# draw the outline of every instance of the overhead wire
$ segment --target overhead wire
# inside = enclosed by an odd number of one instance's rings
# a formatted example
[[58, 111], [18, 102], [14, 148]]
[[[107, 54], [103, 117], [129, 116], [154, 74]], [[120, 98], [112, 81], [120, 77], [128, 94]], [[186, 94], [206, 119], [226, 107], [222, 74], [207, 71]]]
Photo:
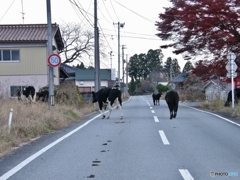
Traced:
[[[79, 2], [78, 0], [79, 6], [77, 3], [75, 0], [69, 0], [69, 2], [76, 6], [79, 11], [82, 15], [84, 19], [88, 22], [91, 27], [94, 27], [93, 23], [92, 23], [90, 18], [88, 16], [88, 12], [85, 11]], [[86, 14], [86, 15], [82, 12], [83, 10]], [[80, 4], [81, 8], [79, 7]]]
[[10, 5], [1, 18], [0, 21], [2, 21], [2, 20], [5, 16], [15, 1], [16, 0], [13, 0], [11, 4]]
[[128, 8], [122, 4], [115, 0], [114, 0], [116, 3], [128, 10], [142, 18], [146, 20], [147, 21], [152, 22], [150, 23], [155, 23], [155, 22], [149, 19], [134, 11]]

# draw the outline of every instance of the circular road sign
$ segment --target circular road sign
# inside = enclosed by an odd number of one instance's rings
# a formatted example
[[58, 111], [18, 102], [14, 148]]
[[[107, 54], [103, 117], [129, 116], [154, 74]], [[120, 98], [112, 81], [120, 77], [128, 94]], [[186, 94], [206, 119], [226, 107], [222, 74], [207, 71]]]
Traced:
[[55, 67], [59, 66], [61, 63], [61, 59], [59, 55], [57, 54], [52, 54], [50, 55], [49, 55], [48, 59], [48, 63], [50, 66]]
[[227, 59], [230, 61], [234, 61], [236, 59], [236, 55], [233, 53], [231, 52], [227, 55]]

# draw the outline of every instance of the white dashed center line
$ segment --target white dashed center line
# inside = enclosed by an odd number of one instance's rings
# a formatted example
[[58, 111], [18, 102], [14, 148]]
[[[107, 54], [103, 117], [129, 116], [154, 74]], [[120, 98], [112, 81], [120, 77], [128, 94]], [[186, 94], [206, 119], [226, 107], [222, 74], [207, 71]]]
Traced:
[[157, 116], [153, 116], [155, 121], [155, 122], [159, 122], [158, 117]]
[[164, 132], [165, 131], [159, 130], [159, 133], [164, 145], [170, 145], [170, 144]]
[[179, 169], [179, 171], [181, 174], [184, 180], [194, 180], [194, 179], [191, 175], [187, 169]]

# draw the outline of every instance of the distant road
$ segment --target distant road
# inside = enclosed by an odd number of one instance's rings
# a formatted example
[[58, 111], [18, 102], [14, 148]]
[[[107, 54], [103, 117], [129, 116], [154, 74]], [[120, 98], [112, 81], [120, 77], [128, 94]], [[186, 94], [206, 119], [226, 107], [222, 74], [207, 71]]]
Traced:
[[76, 123], [61, 131], [41, 138], [34, 142], [21, 148], [14, 153], [4, 158], [0, 159], [0, 180], [6, 179], [17, 180], [70, 180], [81, 179], [108, 180], [189, 180], [193, 179], [200, 180], [205, 180], [220, 179], [227, 179], [229, 175], [233, 179], [239, 179], [240, 174], [240, 125], [225, 118], [190, 107], [188, 107], [180, 103], [177, 118], [169, 120], [169, 111], [164, 100], [161, 100], [160, 106], [153, 106], [152, 99], [150, 95], [145, 96], [134, 96], [127, 102], [123, 104], [124, 119], [120, 121], [120, 111], [113, 109], [110, 119], [101, 119], [99, 112], [88, 116], [83, 121]]

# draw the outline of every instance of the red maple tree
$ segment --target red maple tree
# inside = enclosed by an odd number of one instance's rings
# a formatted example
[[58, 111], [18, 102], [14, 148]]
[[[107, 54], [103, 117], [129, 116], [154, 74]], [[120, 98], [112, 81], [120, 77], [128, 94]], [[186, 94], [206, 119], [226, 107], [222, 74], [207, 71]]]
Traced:
[[[173, 42], [161, 46], [161, 48], [175, 47], [173, 53], [178, 54], [183, 54], [184, 56], [194, 58], [200, 55], [204, 55], [203, 59], [197, 63], [193, 71], [197, 75], [202, 76], [203, 79], [213, 76], [225, 76], [227, 72], [225, 68], [227, 61], [226, 55], [230, 52], [234, 52], [238, 57], [240, 49], [240, 0], [170, 0], [174, 6], [165, 9], [164, 13], [159, 14], [160, 21], [156, 22], [158, 32], [156, 35], [163, 40], [167, 40]], [[203, 68], [205, 71], [201, 72]]]

